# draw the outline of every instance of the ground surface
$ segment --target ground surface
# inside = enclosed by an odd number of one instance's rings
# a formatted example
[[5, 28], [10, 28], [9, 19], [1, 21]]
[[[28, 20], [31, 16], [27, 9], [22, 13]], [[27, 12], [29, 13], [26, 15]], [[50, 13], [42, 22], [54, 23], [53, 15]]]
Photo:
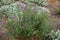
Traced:
[[[51, 16], [55, 21], [56, 19], [56, 26], [59, 30], [60, 28], [60, 15], [56, 14], [56, 7], [57, 9], [58, 5], [48, 5], [47, 7], [50, 11]], [[60, 6], [60, 5], [59, 4], [59, 6]]]

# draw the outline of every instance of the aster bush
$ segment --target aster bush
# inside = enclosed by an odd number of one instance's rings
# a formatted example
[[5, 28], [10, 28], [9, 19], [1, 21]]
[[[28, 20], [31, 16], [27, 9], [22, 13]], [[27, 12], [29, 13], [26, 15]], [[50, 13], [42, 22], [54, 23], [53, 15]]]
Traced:
[[[49, 33], [54, 27], [55, 26], [53, 22], [53, 25], [50, 25], [50, 21], [49, 17], [50, 15], [47, 9], [43, 7], [39, 7], [36, 9], [35, 10], [34, 6], [29, 6], [31, 7], [27, 6], [26, 10], [24, 7], [26, 6], [22, 7], [24, 6], [21, 7], [20, 3], [18, 6], [18, 3], [14, 3], [14, 4], [4, 6], [0, 8], [0, 12], [3, 16], [4, 15], [8, 17], [5, 23], [4, 23], [3, 27], [7, 29], [7, 33], [6, 31], [7, 36], [11, 37], [12, 38], [20, 37], [22, 34], [26, 39], [27, 40], [28, 40], [29, 37], [32, 38], [33, 35], [34, 37], [34, 35], [42, 39], [44, 38], [42, 37], [46, 35], [45, 34]], [[20, 6], [19, 7], [19, 5], [20, 5]], [[22, 8], [22, 9], [21, 10], [21, 8]], [[25, 10], [22, 10], [23, 9]], [[46, 11], [45, 12], [45, 10], [46, 10]], [[11, 38], [11, 40], [12, 40], [12, 39]], [[31, 40], [32, 40], [33, 39], [31, 39]]]
[[[9, 17], [7, 18], [5, 25], [3, 25], [5, 29], [6, 28], [7, 29], [7, 36], [13, 37], [15, 38], [20, 36], [23, 35], [26, 38], [26, 40], [28, 40], [28, 37], [30, 37], [31, 38], [32, 36], [34, 36], [34, 35], [42, 39], [44, 35], [45, 36], [45, 34], [49, 33], [54, 28], [54, 25], [53, 26], [50, 26], [49, 22], [50, 23], [49, 16], [50, 16], [50, 14], [48, 14], [48, 12], [44, 12], [44, 9], [41, 11], [41, 8], [39, 9], [38, 7], [36, 10], [34, 10], [35, 8], [33, 6], [32, 7], [27, 7], [27, 9], [23, 11], [21, 11], [21, 8], [20, 11], [18, 11], [19, 10], [19, 7], [13, 6], [12, 8], [11, 5], [8, 5], [8, 7], [3, 8], [2, 7], [0, 9], [1, 14], [7, 15]], [[12, 12], [12, 11], [14, 11]], [[3, 6], [4, 7], [4, 6]], [[12, 10], [13, 9], [13, 10]]]

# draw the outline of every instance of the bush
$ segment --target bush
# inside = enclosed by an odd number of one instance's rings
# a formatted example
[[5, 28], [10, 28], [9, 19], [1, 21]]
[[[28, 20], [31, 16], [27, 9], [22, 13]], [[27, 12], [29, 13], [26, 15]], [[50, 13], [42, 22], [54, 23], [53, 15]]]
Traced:
[[60, 14], [60, 8], [57, 8], [56, 11], [57, 14]]
[[[37, 13], [34, 9], [33, 11], [33, 7], [35, 9], [32, 5], [32, 7], [27, 7], [27, 9], [22, 11], [18, 9], [22, 6], [19, 7], [18, 4], [14, 3], [14, 4], [4, 6], [0, 8], [0, 13], [4, 15], [7, 15], [8, 17], [4, 25], [2, 26], [7, 29], [7, 33], [6, 31], [8, 37], [9, 36], [15, 38], [21, 36], [19, 35], [24, 35], [27, 40], [29, 36], [30, 38], [35, 35], [40, 38], [42, 39], [44, 35], [45, 37], [45, 34], [49, 33], [54, 27], [55, 26], [53, 22], [53, 25], [51, 27], [50, 22], [49, 16], [51, 15], [47, 14], [49, 13], [44, 11], [46, 9], [41, 7], [40, 10], [38, 6], [37, 11]], [[4, 22], [3, 20], [2, 22]], [[11, 12], [11, 10], [12, 10], [12, 11]], [[48, 10], [47, 9], [47, 11], [48, 11]]]

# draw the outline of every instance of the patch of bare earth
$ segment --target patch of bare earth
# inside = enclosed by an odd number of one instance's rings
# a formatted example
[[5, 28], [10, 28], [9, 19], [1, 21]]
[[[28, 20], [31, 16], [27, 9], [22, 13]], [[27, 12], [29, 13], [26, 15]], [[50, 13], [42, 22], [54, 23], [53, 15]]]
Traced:
[[56, 14], [56, 8], [59, 6], [60, 6], [60, 5], [49, 5], [47, 7], [50, 11], [51, 16], [55, 21], [56, 19], [56, 28], [59, 29], [60, 29], [60, 15]]

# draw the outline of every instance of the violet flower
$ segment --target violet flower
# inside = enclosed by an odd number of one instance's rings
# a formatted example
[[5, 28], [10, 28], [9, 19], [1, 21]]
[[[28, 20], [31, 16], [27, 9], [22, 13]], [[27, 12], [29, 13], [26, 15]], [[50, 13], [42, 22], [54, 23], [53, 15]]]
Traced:
[[2, 27], [0, 27], [0, 33], [2, 31]]
[[25, 11], [26, 9], [26, 7], [21, 7], [21, 11]]
[[53, 22], [50, 22], [50, 26], [53, 26]]
[[22, 25], [22, 29], [25, 29], [27, 27], [23, 26]]
[[0, 32], [1, 37], [2, 36], [3, 36], [7, 35], [3, 32]]
[[21, 11], [25, 11], [27, 6], [24, 4], [20, 2], [19, 5], [20, 5], [20, 9]]
[[7, 22], [4, 20], [0, 23], [3, 25]]
[[14, 16], [13, 16], [14, 19], [18, 17]]
[[60, 23], [56, 23], [56, 28], [59, 29], [60, 29]]
[[37, 11], [37, 9], [35, 8], [33, 8], [33, 12], [36, 13]]
[[20, 22], [22, 23], [23, 21], [22, 17], [19, 21]]
[[37, 11], [33, 9], [33, 12], [35, 12]]

